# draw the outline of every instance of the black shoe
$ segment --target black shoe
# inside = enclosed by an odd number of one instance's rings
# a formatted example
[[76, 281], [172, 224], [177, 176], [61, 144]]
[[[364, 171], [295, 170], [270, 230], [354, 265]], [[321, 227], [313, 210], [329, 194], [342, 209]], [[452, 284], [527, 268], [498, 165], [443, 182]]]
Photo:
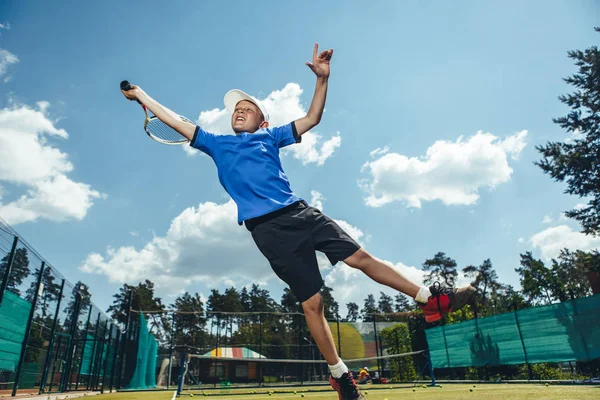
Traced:
[[338, 400], [366, 400], [366, 399], [359, 390], [353, 377], [350, 373], [345, 373], [339, 378], [333, 378], [331, 375], [329, 380], [331, 385], [333, 389], [337, 391], [338, 395]]

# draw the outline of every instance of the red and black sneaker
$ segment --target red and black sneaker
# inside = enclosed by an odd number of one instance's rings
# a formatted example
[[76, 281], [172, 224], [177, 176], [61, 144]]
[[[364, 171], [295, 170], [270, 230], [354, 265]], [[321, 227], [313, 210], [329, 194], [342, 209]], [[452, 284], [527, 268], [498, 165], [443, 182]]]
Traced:
[[344, 373], [340, 378], [333, 378], [331, 375], [329, 379], [330, 384], [334, 390], [338, 393], [338, 400], [366, 400], [358, 388], [352, 374], [348, 373]]
[[427, 322], [434, 322], [439, 320], [446, 314], [450, 312], [459, 310], [467, 304], [473, 303], [477, 291], [474, 287], [470, 286], [454, 289], [442, 288], [438, 281], [429, 287], [431, 294], [426, 304], [418, 303], [424, 314]]

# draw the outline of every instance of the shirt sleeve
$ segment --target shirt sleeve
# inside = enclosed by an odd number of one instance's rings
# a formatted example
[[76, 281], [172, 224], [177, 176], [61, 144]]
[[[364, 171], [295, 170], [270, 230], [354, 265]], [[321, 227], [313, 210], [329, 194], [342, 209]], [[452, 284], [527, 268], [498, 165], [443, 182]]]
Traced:
[[203, 152], [212, 157], [213, 155], [216, 144], [216, 135], [212, 133], [207, 132], [198, 126], [196, 126], [195, 132], [193, 137], [189, 145]]
[[279, 148], [285, 147], [292, 144], [301, 142], [301, 137], [297, 133], [295, 122], [290, 123], [279, 127], [271, 128], [270, 132], [275, 142]]

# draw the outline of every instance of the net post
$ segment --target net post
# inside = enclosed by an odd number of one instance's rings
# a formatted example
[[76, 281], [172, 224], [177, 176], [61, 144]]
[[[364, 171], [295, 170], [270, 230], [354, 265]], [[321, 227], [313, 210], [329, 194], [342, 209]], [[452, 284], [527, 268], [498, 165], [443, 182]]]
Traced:
[[186, 351], [181, 353], [181, 358], [179, 376], [177, 388], [177, 397], [179, 397], [181, 393], [185, 376], [185, 365], [187, 361], [187, 355]]
[[434, 387], [436, 386], [434, 371], [433, 365], [432, 364], [429, 350], [426, 351], [427, 357], [427, 362], [429, 369], [431, 380], [431, 386]]
[[12, 391], [12, 397], [16, 396], [19, 383], [26, 354], [27, 344], [29, 339], [32, 322], [36, 308], [43, 277], [46, 265], [45, 261], [42, 261], [39, 271], [36, 285], [36, 289], [33, 298], [28, 319], [24, 337], [22, 342], [21, 349], [20, 358], [17, 366], [15, 378]]
[[44, 367], [40, 384], [39, 393], [40, 395], [44, 392], [48, 375], [50, 365], [50, 361], [53, 355], [53, 350], [58, 320], [58, 316], [62, 300], [65, 283], [65, 279], [62, 279], [60, 290], [58, 298], [57, 305], [54, 317], [53, 325], [51, 333], [50, 340], [48, 347], [48, 350], [44, 364]]
[[2, 279], [0, 286], [0, 305], [3, 299], [4, 293], [8, 285], [8, 280], [11, 273], [12, 267], [16, 254], [19, 238], [18, 236], [14, 236], [13, 242], [10, 254], [8, 260], [5, 273]]

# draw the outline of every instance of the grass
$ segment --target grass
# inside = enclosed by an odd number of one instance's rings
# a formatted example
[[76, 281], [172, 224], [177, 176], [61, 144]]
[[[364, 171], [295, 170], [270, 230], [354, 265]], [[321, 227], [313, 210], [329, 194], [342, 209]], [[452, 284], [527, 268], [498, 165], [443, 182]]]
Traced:
[[[600, 386], [554, 385], [546, 386], [542, 384], [480, 384], [475, 386], [464, 384], [445, 384], [440, 387], [416, 387], [403, 385], [392, 385], [392, 390], [386, 385], [366, 385], [361, 388], [367, 400], [456, 400], [460, 399], [495, 400], [522, 399], [533, 400], [596, 400], [600, 398]], [[225, 389], [208, 389], [203, 392], [199, 390], [182, 393], [180, 398], [185, 400], [209, 397], [228, 397], [234, 400], [301, 399], [304, 393], [303, 399], [332, 400], [337, 400], [337, 395], [333, 390], [322, 387], [283, 388]], [[171, 400], [174, 391], [150, 391], [148, 392], [123, 392], [94, 396], [93, 400]], [[253, 391], [257, 393], [248, 393]]]

